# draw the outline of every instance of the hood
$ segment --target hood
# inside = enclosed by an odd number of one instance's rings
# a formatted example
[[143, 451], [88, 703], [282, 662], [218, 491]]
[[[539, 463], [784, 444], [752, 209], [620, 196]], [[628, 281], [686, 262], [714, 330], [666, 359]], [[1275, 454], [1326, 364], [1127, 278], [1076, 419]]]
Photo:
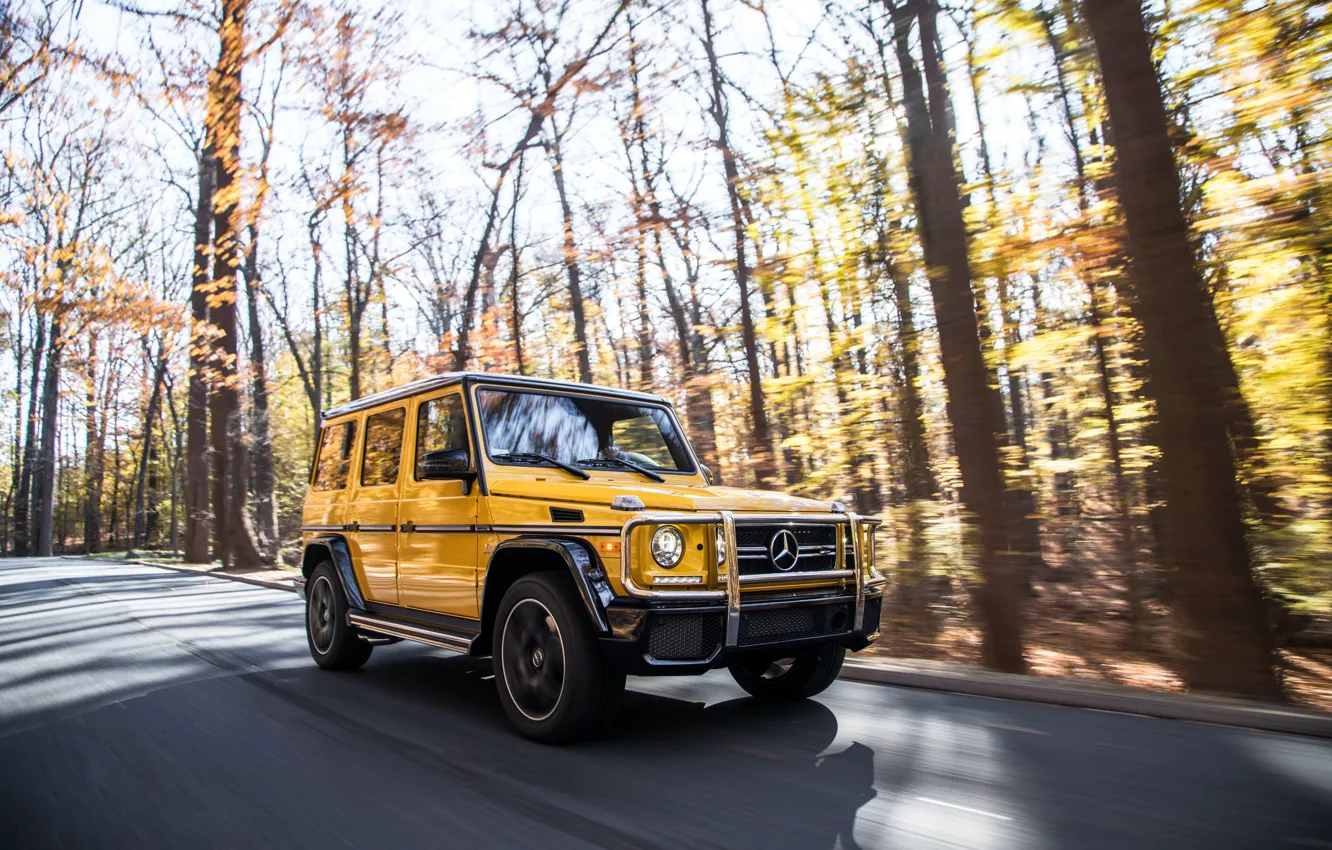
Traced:
[[645, 481], [641, 483], [598, 477], [588, 481], [564, 480], [538, 481], [528, 480], [498, 480], [489, 487], [492, 496], [506, 496], [609, 507], [613, 496], [632, 495], [642, 500], [648, 510], [703, 512], [725, 510], [740, 512], [806, 512], [829, 513], [833, 503], [787, 495], [779, 492], [696, 484], [657, 484]]

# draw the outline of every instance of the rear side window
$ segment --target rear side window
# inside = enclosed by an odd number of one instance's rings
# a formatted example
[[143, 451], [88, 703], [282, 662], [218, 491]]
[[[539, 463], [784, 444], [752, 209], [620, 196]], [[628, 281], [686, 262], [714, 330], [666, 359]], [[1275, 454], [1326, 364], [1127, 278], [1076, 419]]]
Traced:
[[425, 401], [419, 407], [415, 456], [416, 460], [415, 479], [421, 481], [424, 458], [430, 453], [445, 450], [468, 450], [465, 416], [461, 394], [453, 394]]
[[361, 473], [361, 486], [365, 487], [396, 484], [400, 462], [405, 414], [404, 407], [375, 414], [367, 418], [365, 448]]
[[324, 491], [345, 489], [347, 482], [351, 457], [356, 435], [356, 422], [353, 421], [323, 428], [316, 470], [313, 485], [313, 489]]

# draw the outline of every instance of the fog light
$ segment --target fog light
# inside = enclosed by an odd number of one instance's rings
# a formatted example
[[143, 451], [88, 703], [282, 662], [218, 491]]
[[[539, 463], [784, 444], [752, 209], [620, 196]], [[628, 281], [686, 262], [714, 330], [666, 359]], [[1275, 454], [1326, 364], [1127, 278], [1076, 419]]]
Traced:
[[660, 566], [668, 569], [673, 568], [681, 561], [684, 549], [684, 542], [683, 537], [679, 529], [673, 526], [663, 526], [656, 531], [652, 538], [650, 548], [654, 561]]

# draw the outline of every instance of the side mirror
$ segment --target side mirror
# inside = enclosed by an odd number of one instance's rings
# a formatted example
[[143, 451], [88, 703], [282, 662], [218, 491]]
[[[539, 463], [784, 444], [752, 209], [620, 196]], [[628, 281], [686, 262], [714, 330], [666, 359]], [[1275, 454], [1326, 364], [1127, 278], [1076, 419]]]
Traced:
[[472, 480], [476, 474], [470, 470], [470, 462], [467, 449], [446, 449], [427, 452], [420, 460], [420, 478], [424, 480]]

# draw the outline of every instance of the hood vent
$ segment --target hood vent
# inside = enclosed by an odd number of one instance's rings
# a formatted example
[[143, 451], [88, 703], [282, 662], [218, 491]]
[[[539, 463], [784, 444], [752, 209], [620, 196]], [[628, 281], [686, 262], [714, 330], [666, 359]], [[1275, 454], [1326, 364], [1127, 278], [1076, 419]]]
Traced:
[[551, 507], [550, 509], [551, 521], [558, 523], [580, 523], [584, 521], [584, 514], [582, 510], [574, 509]]

